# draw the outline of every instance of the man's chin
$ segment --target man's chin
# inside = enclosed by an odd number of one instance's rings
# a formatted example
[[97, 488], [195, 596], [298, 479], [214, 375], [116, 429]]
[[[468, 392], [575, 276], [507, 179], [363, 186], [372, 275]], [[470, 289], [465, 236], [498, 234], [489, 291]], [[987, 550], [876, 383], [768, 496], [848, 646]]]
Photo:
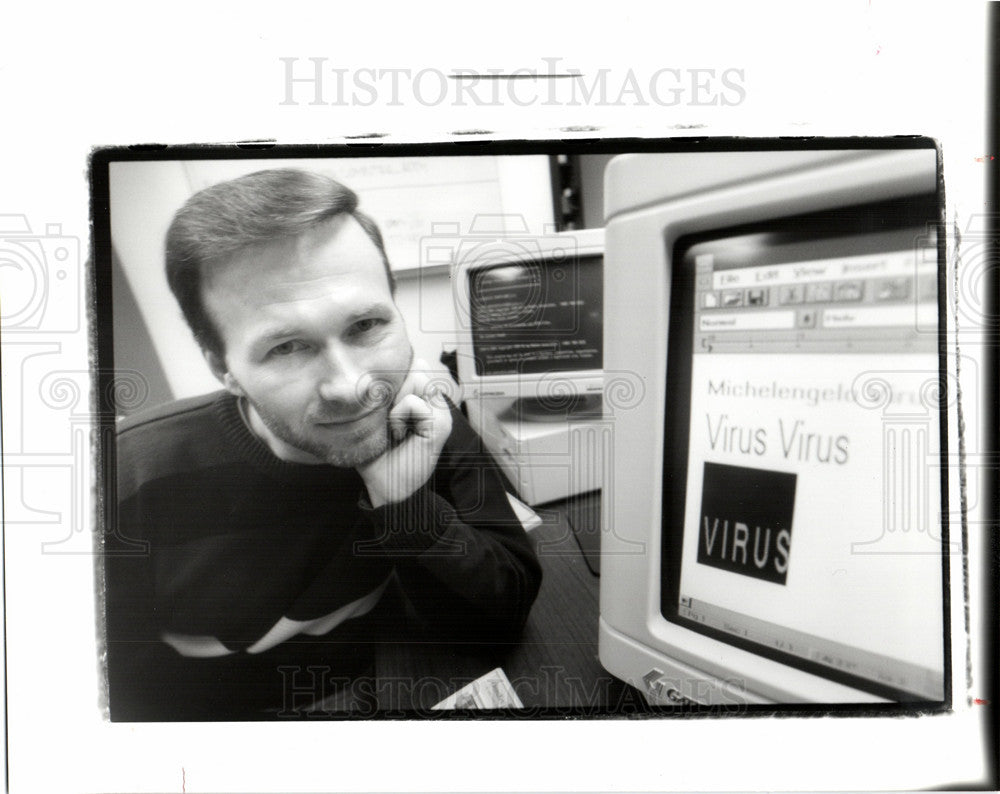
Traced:
[[354, 468], [371, 462], [383, 454], [389, 447], [389, 434], [387, 422], [388, 411], [384, 410], [365, 417], [356, 424], [337, 424], [307, 423], [294, 428], [277, 419], [276, 415], [262, 409], [258, 405], [250, 403], [272, 440], [263, 439], [278, 457], [287, 460], [300, 460], [298, 456], [290, 456], [275, 448], [277, 444], [282, 444], [314, 459], [316, 463], [326, 463], [337, 467]]
[[370, 463], [386, 452], [389, 446], [388, 430], [384, 425], [363, 437], [347, 445], [328, 445], [323, 451], [321, 456], [327, 464], [339, 467], [354, 468]]

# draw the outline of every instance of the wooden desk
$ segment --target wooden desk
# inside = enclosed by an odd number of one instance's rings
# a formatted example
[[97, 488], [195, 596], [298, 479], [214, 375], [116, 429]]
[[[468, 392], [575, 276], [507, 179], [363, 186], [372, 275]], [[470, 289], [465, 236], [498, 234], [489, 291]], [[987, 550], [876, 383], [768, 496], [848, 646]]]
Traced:
[[599, 579], [588, 568], [567, 517], [566, 505], [560, 503], [536, 510], [545, 523], [531, 531], [543, 570], [543, 581], [520, 642], [512, 647], [484, 649], [412, 641], [381, 648], [375, 661], [379, 711], [426, 710], [469, 682], [501, 666], [526, 708], [560, 710], [570, 713], [634, 713], [646, 704], [639, 693], [603, 670], [597, 657]]

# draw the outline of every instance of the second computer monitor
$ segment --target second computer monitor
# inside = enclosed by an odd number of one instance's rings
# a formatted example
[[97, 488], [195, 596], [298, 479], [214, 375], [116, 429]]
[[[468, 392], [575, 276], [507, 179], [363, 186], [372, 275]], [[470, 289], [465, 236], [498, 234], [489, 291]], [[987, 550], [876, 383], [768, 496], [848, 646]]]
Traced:
[[520, 239], [482, 237], [465, 243], [455, 264], [454, 283], [459, 332], [458, 371], [467, 399], [512, 398], [524, 418], [552, 419], [556, 416], [600, 412], [603, 383], [603, 229], [566, 232]]

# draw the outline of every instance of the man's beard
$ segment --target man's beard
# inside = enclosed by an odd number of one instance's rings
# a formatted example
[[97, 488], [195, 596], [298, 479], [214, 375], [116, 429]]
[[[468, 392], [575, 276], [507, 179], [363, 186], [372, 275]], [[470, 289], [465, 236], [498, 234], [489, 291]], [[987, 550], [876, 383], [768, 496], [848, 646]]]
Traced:
[[389, 433], [386, 408], [378, 409], [379, 413], [384, 414], [383, 421], [372, 431], [366, 433], [350, 443], [327, 443], [309, 433], [307, 428], [294, 427], [270, 411], [264, 406], [248, 398], [254, 410], [271, 433], [282, 441], [319, 459], [329, 465], [344, 468], [354, 468], [369, 463], [382, 455], [389, 447]]

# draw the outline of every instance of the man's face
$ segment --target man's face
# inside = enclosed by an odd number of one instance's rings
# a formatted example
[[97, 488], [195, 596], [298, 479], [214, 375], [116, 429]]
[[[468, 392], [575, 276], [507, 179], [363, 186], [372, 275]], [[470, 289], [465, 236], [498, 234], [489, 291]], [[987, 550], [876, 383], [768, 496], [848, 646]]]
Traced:
[[301, 236], [279, 240], [249, 249], [214, 271], [202, 288], [206, 309], [218, 328], [226, 349], [224, 362], [209, 354], [209, 364], [232, 393], [248, 398], [252, 424], [279, 457], [302, 462], [322, 462], [350, 468], [378, 458], [388, 447], [387, 414], [409, 369], [413, 352], [391, 292], [380, 253], [359, 224], [351, 216], [338, 216]]

